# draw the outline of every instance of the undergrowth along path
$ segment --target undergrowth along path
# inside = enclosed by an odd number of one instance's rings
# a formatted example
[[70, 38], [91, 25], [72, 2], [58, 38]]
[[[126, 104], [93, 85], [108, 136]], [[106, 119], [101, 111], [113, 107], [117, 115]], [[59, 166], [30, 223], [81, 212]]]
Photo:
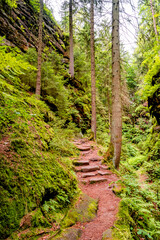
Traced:
[[93, 221], [85, 223], [77, 223], [76, 226], [82, 229], [82, 234], [80, 240], [101, 240], [105, 231], [113, 226], [116, 219], [116, 215], [118, 211], [118, 207], [120, 200], [113, 192], [110, 183], [118, 180], [118, 177], [113, 173], [104, 165], [101, 162], [103, 157], [98, 156], [98, 148], [94, 142], [89, 141], [85, 139], [81, 139], [74, 142], [77, 147], [81, 150], [81, 153], [79, 159], [76, 164], [77, 165], [76, 169], [79, 182], [79, 186], [82, 192], [95, 199], [98, 199], [98, 208], [97, 215]]

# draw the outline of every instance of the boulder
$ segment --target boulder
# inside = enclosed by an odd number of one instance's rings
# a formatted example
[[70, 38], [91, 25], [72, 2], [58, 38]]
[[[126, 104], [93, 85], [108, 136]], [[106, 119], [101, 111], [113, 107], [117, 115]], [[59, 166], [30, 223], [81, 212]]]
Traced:
[[78, 228], [67, 228], [69, 229], [65, 229], [60, 236], [56, 238], [54, 237], [55, 238], [50, 238], [51, 240], [55, 239], [53, 240], [75, 240], [79, 239], [82, 233], [82, 230]]

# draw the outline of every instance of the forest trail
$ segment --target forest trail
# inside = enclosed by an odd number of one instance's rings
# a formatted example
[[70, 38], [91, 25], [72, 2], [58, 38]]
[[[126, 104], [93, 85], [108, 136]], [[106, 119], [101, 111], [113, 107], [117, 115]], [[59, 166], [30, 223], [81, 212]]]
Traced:
[[[95, 143], [85, 139], [81, 139], [74, 142], [77, 147], [81, 152], [78, 163], [76, 164], [80, 166], [75, 167], [76, 169], [79, 182], [79, 186], [82, 192], [95, 199], [98, 199], [98, 209], [97, 214], [94, 220], [90, 222], [84, 223], [78, 223], [77, 225], [83, 232], [81, 236], [80, 240], [101, 240], [105, 231], [113, 226], [116, 219], [116, 215], [118, 211], [118, 207], [120, 200], [112, 191], [112, 187], [108, 185], [114, 181], [118, 180], [117, 176], [107, 169], [107, 166], [101, 163], [102, 157], [98, 156], [98, 149]], [[109, 235], [107, 239], [111, 239]], [[110, 236], [110, 231], [108, 231], [108, 232]]]

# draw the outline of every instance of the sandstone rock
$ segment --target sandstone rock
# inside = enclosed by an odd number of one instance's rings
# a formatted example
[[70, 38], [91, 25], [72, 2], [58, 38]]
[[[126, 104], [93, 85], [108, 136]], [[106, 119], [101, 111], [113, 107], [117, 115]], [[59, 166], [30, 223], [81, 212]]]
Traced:
[[62, 236], [60, 236], [56, 238], [54, 237], [55, 238], [50, 238], [51, 240], [55, 239], [53, 240], [78, 240], [80, 237], [82, 233], [82, 230], [78, 228], [67, 228], [69, 229], [65, 229], [61, 235]]
[[87, 167], [82, 167], [81, 170], [83, 172], [90, 172], [94, 171], [99, 170], [99, 166], [85, 166]]
[[107, 175], [111, 175], [111, 173], [106, 171], [98, 171], [98, 174], [103, 175], [101, 176]]
[[98, 205], [98, 201], [92, 198], [85, 194], [82, 194], [79, 199], [73, 208], [69, 210], [69, 211], [62, 224], [61, 225], [66, 228], [67, 227], [73, 226], [76, 222], [88, 222], [94, 219], [96, 215]]
[[125, 191], [124, 185], [123, 187], [121, 183], [117, 183], [113, 185], [113, 190], [112, 188], [113, 194], [114, 192], [117, 196], [118, 195], [124, 191]]
[[112, 230], [111, 229], [107, 229], [103, 234], [102, 240], [111, 240], [112, 238]]
[[88, 172], [90, 173], [86, 173], [82, 175], [82, 178], [93, 177], [94, 177], [98, 174], [95, 172], [96, 173]]
[[91, 149], [91, 147], [89, 146], [77, 146], [78, 149], [82, 151], [87, 151]]
[[[10, 10], [6, 8], [6, 4], [1, 3], [0, 10], [0, 36], [6, 36], [6, 43], [10, 46], [15, 46], [19, 47], [22, 51], [26, 51], [30, 47], [37, 47], [38, 33], [38, 15], [39, 13], [35, 11], [31, 5], [28, 0], [21, 0], [17, 1], [17, 7]], [[46, 45], [50, 50], [56, 49], [60, 53], [64, 55], [69, 59], [69, 56], [66, 51], [67, 43], [64, 36], [62, 31], [54, 21], [44, 13], [43, 20], [44, 27], [43, 28], [43, 49]]]
[[101, 159], [101, 158], [97, 156], [98, 157], [92, 157], [88, 160], [93, 161], [100, 161]]
[[108, 166], [102, 165], [100, 165], [100, 168], [104, 170], [108, 170]]
[[100, 177], [96, 177], [91, 179], [90, 178], [89, 183], [93, 184], [94, 183], [98, 183], [103, 182], [108, 180], [105, 178]]
[[89, 161], [87, 160], [80, 160], [78, 161], [77, 161], [73, 164], [77, 166], [89, 165]]

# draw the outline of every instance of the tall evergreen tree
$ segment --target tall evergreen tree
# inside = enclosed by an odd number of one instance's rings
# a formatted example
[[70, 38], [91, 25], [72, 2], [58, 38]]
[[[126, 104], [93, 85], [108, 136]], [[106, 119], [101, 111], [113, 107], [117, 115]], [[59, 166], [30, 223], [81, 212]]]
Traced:
[[121, 151], [122, 139], [122, 125], [121, 94], [121, 89], [120, 78], [121, 80], [120, 71], [120, 53], [119, 32], [119, 0], [113, 0], [112, 3], [112, 128], [111, 137], [114, 150], [113, 161], [113, 163], [116, 169], [120, 168], [119, 167]]
[[69, 3], [69, 34], [70, 50], [70, 57], [69, 70], [69, 74], [70, 72], [72, 79], [74, 76], [74, 61], [73, 46], [73, 13], [72, 9], [73, 5], [73, 0], [70, 0]]
[[94, 35], [94, 0], [91, 0], [90, 11], [90, 26], [91, 30], [90, 35], [91, 35], [90, 39], [91, 49], [91, 94], [92, 102], [91, 100], [92, 108], [91, 127], [92, 132], [94, 136], [94, 139], [96, 139], [96, 88], [95, 71], [95, 52]]
[[39, 21], [39, 26], [38, 41], [38, 65], [37, 69], [38, 67], [37, 74], [36, 89], [36, 95], [40, 95], [41, 93], [41, 74], [42, 58], [42, 30], [43, 14], [43, 0], [40, 0], [40, 6]]

